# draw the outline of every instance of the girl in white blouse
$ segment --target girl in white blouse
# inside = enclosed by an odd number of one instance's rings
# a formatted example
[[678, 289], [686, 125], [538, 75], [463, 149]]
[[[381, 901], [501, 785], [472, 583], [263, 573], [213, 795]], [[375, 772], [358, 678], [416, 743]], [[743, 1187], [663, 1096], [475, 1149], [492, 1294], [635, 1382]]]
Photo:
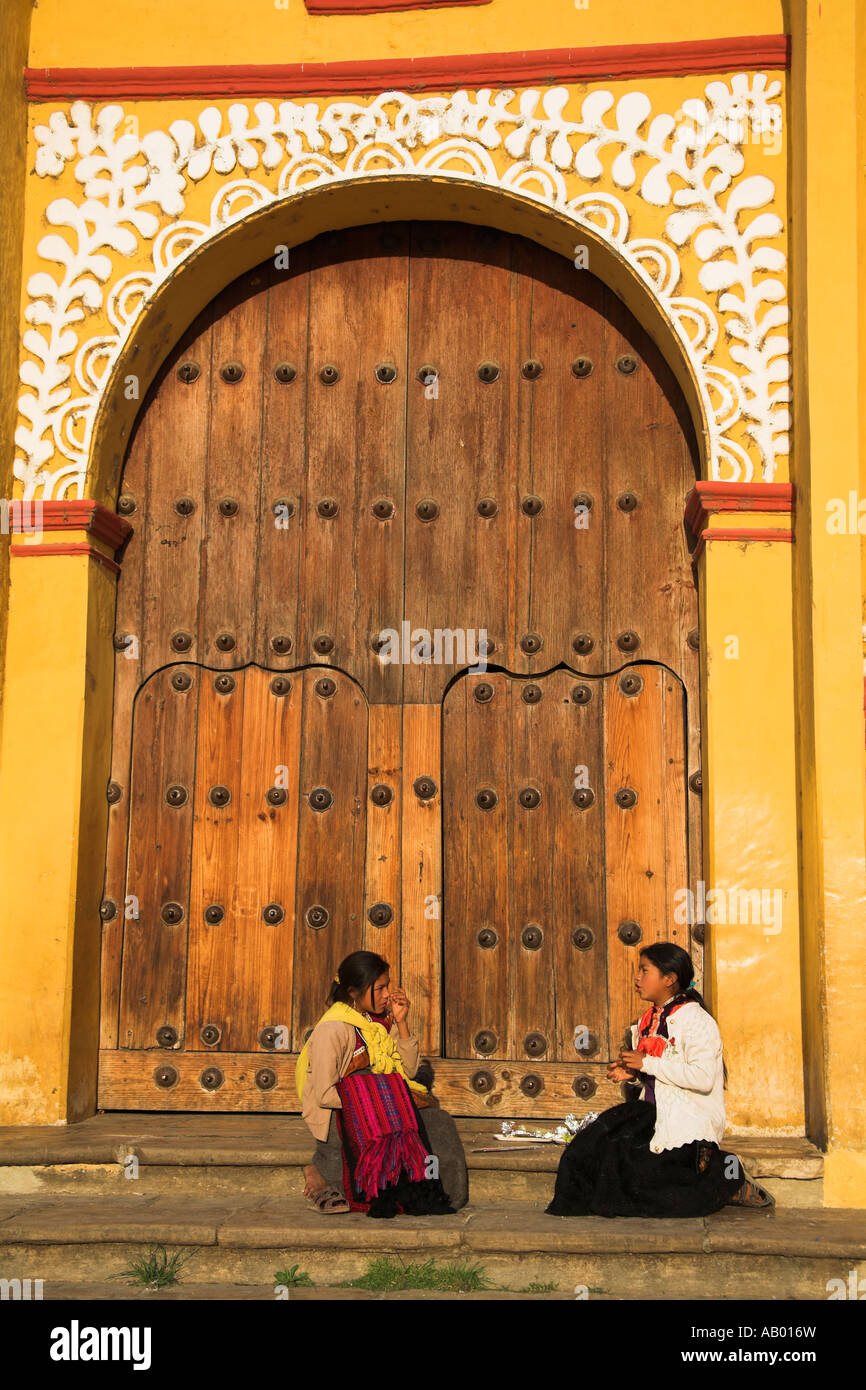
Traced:
[[694, 986], [692, 960], [680, 946], [660, 941], [641, 950], [635, 991], [650, 1006], [631, 1030], [631, 1043], [608, 1068], [608, 1078], [617, 1082], [636, 1082], [643, 1087], [642, 1097], [611, 1108], [575, 1136], [562, 1155], [549, 1214], [566, 1215], [703, 1216], [727, 1205], [772, 1206], [773, 1198], [748, 1178], [738, 1158], [719, 1149], [725, 1127], [724, 1087], [725, 1073], [719, 1028]]

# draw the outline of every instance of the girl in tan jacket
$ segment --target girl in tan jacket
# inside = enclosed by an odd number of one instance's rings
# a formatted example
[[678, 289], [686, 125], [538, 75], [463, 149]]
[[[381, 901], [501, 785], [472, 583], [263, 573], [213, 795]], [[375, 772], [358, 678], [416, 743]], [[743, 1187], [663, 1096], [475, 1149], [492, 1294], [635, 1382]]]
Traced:
[[323, 1215], [358, 1210], [373, 1216], [392, 1216], [407, 1210], [415, 1214], [444, 1214], [464, 1205], [469, 1197], [465, 1158], [454, 1121], [416, 1076], [419, 1066], [419, 1045], [408, 1024], [410, 1001], [401, 987], [391, 987], [389, 963], [375, 953], [356, 950], [341, 963], [330, 990], [328, 1005], [297, 1060], [296, 1083], [302, 1103], [302, 1115], [317, 1143], [313, 1161], [305, 1169], [305, 1196]]

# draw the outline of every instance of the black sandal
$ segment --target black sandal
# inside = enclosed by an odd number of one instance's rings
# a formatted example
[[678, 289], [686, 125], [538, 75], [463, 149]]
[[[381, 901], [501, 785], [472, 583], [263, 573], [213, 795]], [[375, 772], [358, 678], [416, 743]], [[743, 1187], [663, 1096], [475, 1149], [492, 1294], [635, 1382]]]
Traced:
[[727, 1204], [731, 1205], [755, 1209], [771, 1208], [775, 1206], [775, 1198], [765, 1189], [748, 1177], [744, 1177], [744, 1182]]

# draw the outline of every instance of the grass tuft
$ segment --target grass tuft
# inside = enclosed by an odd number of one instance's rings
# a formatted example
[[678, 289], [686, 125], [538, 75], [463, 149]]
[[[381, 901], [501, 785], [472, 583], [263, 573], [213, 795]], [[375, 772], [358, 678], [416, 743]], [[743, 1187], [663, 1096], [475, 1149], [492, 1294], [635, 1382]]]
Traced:
[[458, 1292], [476, 1292], [495, 1287], [487, 1277], [482, 1266], [463, 1262], [436, 1266], [432, 1259], [422, 1263], [406, 1263], [386, 1257], [379, 1257], [371, 1261], [366, 1272], [356, 1279], [347, 1281], [341, 1286], [380, 1291], [418, 1290], [432, 1290]]
[[309, 1287], [315, 1286], [307, 1271], [299, 1271], [299, 1266], [295, 1264], [289, 1268], [277, 1271], [275, 1277], [275, 1284], [294, 1287], [304, 1286]]
[[133, 1260], [128, 1268], [110, 1277], [122, 1279], [131, 1284], [138, 1284], [150, 1291], [157, 1291], [162, 1288], [174, 1286], [179, 1283], [179, 1271], [196, 1251], [178, 1251], [169, 1257], [164, 1246], [155, 1246], [146, 1254]]

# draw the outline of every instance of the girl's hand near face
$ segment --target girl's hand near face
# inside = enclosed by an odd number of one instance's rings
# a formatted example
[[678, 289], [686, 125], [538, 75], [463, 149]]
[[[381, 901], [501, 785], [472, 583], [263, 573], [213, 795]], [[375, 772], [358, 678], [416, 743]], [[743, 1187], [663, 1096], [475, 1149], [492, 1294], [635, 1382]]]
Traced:
[[620, 1066], [634, 1072], [642, 1071], [643, 1066], [643, 1061], [644, 1053], [637, 1051], [624, 1050], [620, 1052], [619, 1062]]
[[403, 988], [396, 987], [390, 991], [388, 1007], [394, 1021], [397, 1025], [400, 1036], [409, 1037], [407, 1018], [410, 1002]]
[[614, 1082], [623, 1082], [633, 1080], [633, 1073], [628, 1070], [617, 1062], [613, 1062], [609, 1064], [607, 1074], [608, 1079]]

